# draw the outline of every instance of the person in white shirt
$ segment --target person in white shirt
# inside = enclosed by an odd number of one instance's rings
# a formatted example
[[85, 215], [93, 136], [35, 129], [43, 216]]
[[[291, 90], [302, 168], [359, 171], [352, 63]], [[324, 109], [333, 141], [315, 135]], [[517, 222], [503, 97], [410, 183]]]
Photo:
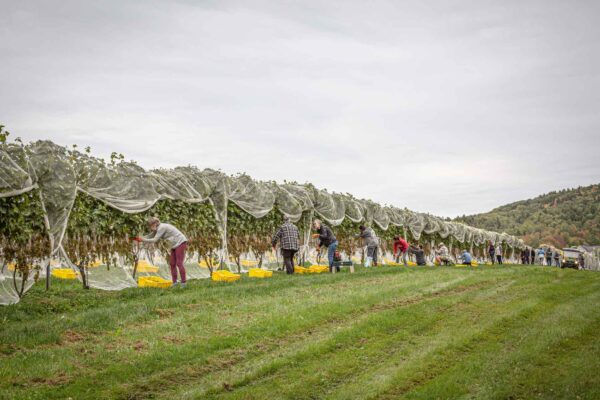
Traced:
[[161, 223], [157, 217], [152, 217], [148, 219], [148, 225], [151, 231], [150, 235], [143, 237], [137, 237], [135, 240], [146, 243], [156, 243], [160, 240], [165, 240], [169, 243], [171, 250], [169, 263], [174, 287], [177, 286], [177, 271], [178, 269], [181, 281], [181, 287], [185, 287], [186, 283], [186, 272], [184, 264], [185, 257], [185, 253], [187, 246], [187, 239], [184, 234], [171, 224], [165, 223]]

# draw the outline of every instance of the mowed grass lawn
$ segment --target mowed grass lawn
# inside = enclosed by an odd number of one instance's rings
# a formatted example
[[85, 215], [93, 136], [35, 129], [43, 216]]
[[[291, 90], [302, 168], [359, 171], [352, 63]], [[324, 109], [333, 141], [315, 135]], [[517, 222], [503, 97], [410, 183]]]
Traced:
[[33, 399], [152, 398], [185, 399], [320, 399], [539, 398], [600, 399], [600, 273], [542, 267], [512, 266], [480, 268], [401, 267], [359, 268], [355, 274], [276, 276], [265, 280], [247, 278], [230, 285], [206, 280], [189, 282], [187, 289], [136, 289], [114, 292], [81, 289], [76, 282], [55, 282], [49, 294], [39, 283], [17, 306], [0, 307], [0, 396], [4, 398]]

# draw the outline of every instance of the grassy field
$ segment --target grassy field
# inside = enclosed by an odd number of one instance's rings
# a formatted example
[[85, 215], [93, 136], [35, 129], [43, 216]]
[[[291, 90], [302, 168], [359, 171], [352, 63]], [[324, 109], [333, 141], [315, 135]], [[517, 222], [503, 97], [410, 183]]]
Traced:
[[116, 292], [84, 291], [74, 282], [56, 282], [49, 294], [38, 284], [18, 305], [0, 308], [0, 398], [37, 399], [144, 398], [195, 399], [367, 399], [492, 398], [503, 399], [540, 398], [600, 399], [600, 274], [543, 267], [508, 266], [469, 268], [420, 268], [386, 267], [347, 273], [289, 277], [280, 274], [265, 280], [244, 279], [229, 285], [206, 280], [189, 282], [187, 289], [135, 289]]

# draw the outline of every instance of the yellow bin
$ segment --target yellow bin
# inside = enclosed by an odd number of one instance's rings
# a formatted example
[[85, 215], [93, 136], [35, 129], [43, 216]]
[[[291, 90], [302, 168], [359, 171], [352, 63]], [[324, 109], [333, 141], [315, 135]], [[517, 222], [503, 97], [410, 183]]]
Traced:
[[138, 277], [138, 286], [141, 287], [166, 288], [172, 287], [172, 282], [163, 278], [155, 276], [149, 276], [145, 277]]
[[233, 282], [239, 280], [241, 277], [241, 275], [232, 273], [230, 271], [224, 270], [220, 270], [218, 271], [214, 271], [212, 275], [212, 280], [214, 281], [229, 282]]
[[294, 268], [294, 272], [297, 274], [304, 274], [309, 273], [309, 272], [308, 268], [303, 267], [299, 266], [295, 266]]
[[51, 275], [57, 278], [70, 280], [77, 279], [77, 275], [75, 271], [69, 268], [60, 268], [52, 270]]
[[159, 267], [151, 264], [148, 261], [144, 260], [139, 260], [137, 266], [137, 272], [152, 273], [156, 273], [159, 271]]
[[317, 274], [330, 271], [328, 266], [320, 265], [313, 265], [307, 269], [307, 272], [310, 273], [315, 273]]
[[273, 273], [273, 271], [269, 271], [258, 268], [253, 268], [249, 270], [249, 277], [258, 278], [267, 278], [272, 277]]

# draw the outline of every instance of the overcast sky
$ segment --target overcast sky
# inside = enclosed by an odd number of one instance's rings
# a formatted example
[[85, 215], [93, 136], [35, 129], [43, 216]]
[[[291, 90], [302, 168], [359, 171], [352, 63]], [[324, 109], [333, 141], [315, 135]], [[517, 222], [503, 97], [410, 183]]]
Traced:
[[0, 123], [25, 140], [50, 139], [62, 145], [91, 145], [94, 154], [105, 157], [115, 150], [149, 168], [192, 164], [219, 169], [229, 173], [246, 172], [257, 179], [294, 180], [402, 207], [447, 216], [485, 212], [497, 206], [553, 190], [600, 182], [600, 1], [447, 1], [170, 1], [0, 1]]

